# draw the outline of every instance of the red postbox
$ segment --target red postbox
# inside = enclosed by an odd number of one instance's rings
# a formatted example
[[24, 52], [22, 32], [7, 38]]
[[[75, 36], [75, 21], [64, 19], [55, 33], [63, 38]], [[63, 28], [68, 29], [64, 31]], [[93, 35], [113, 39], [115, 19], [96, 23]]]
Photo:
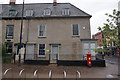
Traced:
[[90, 68], [91, 66], [91, 54], [89, 52], [85, 55], [87, 55], [87, 64]]

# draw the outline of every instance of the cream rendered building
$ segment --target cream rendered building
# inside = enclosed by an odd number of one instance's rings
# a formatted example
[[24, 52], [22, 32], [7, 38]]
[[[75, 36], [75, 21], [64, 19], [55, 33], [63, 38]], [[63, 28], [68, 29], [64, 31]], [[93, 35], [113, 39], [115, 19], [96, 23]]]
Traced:
[[[52, 63], [55, 63], [57, 59], [58, 60], [83, 60], [83, 56], [89, 52], [93, 55], [95, 55], [95, 53], [93, 50], [97, 47], [96, 40], [91, 40], [90, 20], [91, 16], [73, 5], [69, 3], [59, 3], [53, 2], [55, 3], [43, 3], [29, 4], [25, 4], [24, 7], [24, 12], [23, 31], [22, 36], [23, 34], [22, 41], [23, 45], [21, 46], [25, 48], [25, 55], [24, 59], [27, 60], [48, 60]], [[9, 53], [14, 53], [18, 54], [19, 48], [20, 31], [21, 23], [22, 4], [15, 4], [12, 3], [8, 4], [3, 4], [2, 6], [3, 10], [1, 14], [2, 16], [2, 34], [4, 34], [3, 39], [2, 41], [6, 43], [7, 51]]]

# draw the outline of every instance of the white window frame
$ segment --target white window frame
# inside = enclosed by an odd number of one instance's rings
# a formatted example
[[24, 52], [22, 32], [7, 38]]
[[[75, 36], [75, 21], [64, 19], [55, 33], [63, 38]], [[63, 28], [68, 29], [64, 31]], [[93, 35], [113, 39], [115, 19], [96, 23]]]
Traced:
[[64, 8], [62, 11], [62, 15], [66, 16], [70, 15], [70, 11], [69, 8]]
[[[72, 36], [80, 36], [80, 27], [78, 23], [75, 23], [71, 25], [72, 29]], [[76, 24], [78, 25], [78, 35], [73, 35], [73, 25]]]
[[[46, 57], [46, 44], [44, 43], [39, 43], [38, 46], [38, 57]], [[39, 55], [39, 44], [45, 44], [45, 55]]]
[[28, 17], [33, 16], [34, 12], [32, 9], [28, 9], [27, 11], [26, 9], [26, 17]]
[[51, 15], [51, 10], [49, 8], [44, 10], [44, 15], [47, 16]]
[[[38, 37], [44, 37], [42, 38], [46, 37], [46, 24], [39, 24], [38, 27]], [[40, 25], [45, 25], [45, 35], [44, 36], [40, 36], [39, 33], [40, 29]]]

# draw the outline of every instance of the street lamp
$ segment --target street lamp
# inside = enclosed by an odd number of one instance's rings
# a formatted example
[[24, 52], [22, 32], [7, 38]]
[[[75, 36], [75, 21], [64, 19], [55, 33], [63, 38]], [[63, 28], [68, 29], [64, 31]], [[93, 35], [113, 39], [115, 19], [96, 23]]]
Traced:
[[21, 21], [21, 25], [20, 38], [20, 42], [19, 53], [19, 57], [18, 66], [22, 65], [21, 64], [21, 48], [22, 36], [22, 30], [23, 24], [23, 20], [24, 8], [24, 0], [23, 0], [22, 11], [22, 16]]

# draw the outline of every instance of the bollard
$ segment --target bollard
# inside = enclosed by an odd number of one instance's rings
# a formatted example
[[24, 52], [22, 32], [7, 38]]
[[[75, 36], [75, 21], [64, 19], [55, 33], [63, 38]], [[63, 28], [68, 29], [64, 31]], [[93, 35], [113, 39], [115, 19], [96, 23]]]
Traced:
[[[81, 76], [81, 75], [79, 71], [77, 71], [78, 77], [79, 79]], [[77, 79], [77, 76], [76, 77]]]
[[23, 68], [21, 71], [20, 69], [19, 76], [20, 78], [22, 73], [24, 70]]
[[36, 75], [38, 71], [38, 70], [35, 70], [34, 73], [34, 79]]
[[52, 74], [52, 70], [49, 71], [49, 76], [50, 80], [51, 80]]
[[12, 69], [13, 68], [8, 68], [10, 69], [6, 69], [4, 73], [4, 77], [6, 78], [6, 75], [8, 71]]
[[67, 74], [65, 70], [63, 73], [64, 74], [64, 78], [66, 78]]

